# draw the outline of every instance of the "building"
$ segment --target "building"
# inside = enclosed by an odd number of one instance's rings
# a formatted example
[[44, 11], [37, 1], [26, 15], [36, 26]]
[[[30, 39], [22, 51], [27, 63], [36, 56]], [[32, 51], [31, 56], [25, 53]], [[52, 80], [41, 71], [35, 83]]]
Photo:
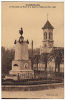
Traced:
[[[36, 62], [34, 65], [34, 70], [45, 71], [46, 70], [48, 72], [64, 72], [64, 60], [61, 59], [64, 59], [64, 48], [60, 47], [54, 47], [53, 32], [54, 27], [53, 27], [49, 21], [48, 19], [45, 24], [42, 28], [43, 32], [43, 44], [41, 49], [40, 50], [40, 59], [37, 66]], [[58, 67], [59, 65], [60, 67], [61, 68]], [[57, 61], [57, 65], [56, 63]]]
[[46, 24], [42, 27], [43, 33], [43, 45], [40, 51], [40, 54], [45, 53], [50, 53], [53, 47], [53, 41], [54, 43], [53, 38], [53, 31], [54, 27], [52, 26], [48, 20], [47, 20]]

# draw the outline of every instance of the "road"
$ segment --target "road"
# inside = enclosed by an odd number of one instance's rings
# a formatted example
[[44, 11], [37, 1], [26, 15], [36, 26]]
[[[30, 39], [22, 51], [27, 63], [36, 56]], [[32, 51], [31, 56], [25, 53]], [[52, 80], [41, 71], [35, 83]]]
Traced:
[[48, 99], [53, 98], [55, 99], [56, 98], [57, 99], [61, 98], [62, 100], [64, 97], [64, 88], [62, 87], [57, 87], [59, 88], [51, 89], [44, 90], [36, 91], [2, 91], [2, 98], [50, 98]]

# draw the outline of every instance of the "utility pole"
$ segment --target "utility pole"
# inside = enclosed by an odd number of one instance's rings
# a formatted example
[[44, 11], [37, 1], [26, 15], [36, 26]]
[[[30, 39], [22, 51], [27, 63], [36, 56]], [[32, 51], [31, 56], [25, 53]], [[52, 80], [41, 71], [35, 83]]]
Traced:
[[32, 41], [32, 71], [33, 69], [33, 39]]

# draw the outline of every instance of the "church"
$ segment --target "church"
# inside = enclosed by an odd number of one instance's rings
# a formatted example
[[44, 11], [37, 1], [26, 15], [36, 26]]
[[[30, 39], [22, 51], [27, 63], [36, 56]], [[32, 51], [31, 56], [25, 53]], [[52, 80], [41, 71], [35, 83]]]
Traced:
[[39, 51], [39, 59], [37, 65], [35, 62], [34, 66], [34, 70], [42, 71], [53, 72], [64, 72], [64, 48], [62, 47], [56, 47], [54, 46], [53, 33], [54, 27], [53, 26], [49, 21], [48, 19], [45, 24], [42, 28], [43, 32], [43, 44]]

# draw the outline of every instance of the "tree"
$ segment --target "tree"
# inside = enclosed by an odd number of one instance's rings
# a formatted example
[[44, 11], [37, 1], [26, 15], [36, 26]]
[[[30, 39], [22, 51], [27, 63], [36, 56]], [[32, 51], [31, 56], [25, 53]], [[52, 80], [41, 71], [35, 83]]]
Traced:
[[37, 70], [38, 70], [38, 66], [40, 59], [40, 55], [35, 55], [33, 58], [33, 63], [37, 64], [36, 68], [37, 66]]
[[32, 49], [27, 50], [29, 51], [29, 58], [31, 61], [32, 66], [31, 64], [31, 66], [33, 70], [33, 65], [36, 64], [37, 64], [36, 68], [37, 66], [37, 71], [38, 69], [38, 65], [39, 61], [40, 57], [39, 58], [40, 53], [40, 49], [39, 48], [33, 49], [33, 47], [32, 45]]
[[59, 73], [60, 71], [60, 65], [62, 62], [64, 54], [64, 49], [60, 48], [54, 48], [50, 54], [49, 60], [52, 59], [54, 59], [55, 63], [55, 73], [57, 68]]
[[45, 71], [47, 71], [47, 69], [48, 57], [49, 54], [47, 53], [43, 53], [41, 56], [41, 60], [45, 65]]
[[2, 56], [1, 54], [2, 60], [1, 59], [2, 63], [2, 74], [8, 74], [12, 67], [12, 61], [14, 58], [14, 50], [12, 49], [8, 50], [10, 49], [5, 49], [3, 46], [1, 49], [2, 54], [1, 52]]

